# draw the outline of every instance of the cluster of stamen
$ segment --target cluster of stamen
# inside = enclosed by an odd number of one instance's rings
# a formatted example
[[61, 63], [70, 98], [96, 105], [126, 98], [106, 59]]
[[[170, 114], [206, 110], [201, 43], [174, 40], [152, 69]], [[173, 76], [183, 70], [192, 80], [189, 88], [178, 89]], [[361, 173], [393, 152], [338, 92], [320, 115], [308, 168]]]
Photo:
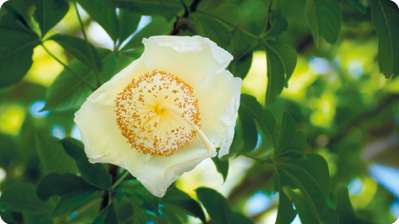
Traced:
[[132, 147], [140, 151], [145, 154], [170, 156], [190, 143], [201, 126], [200, 122], [198, 101], [193, 94], [193, 88], [178, 77], [174, 75], [161, 71], [154, 70], [152, 73], [147, 73], [141, 76], [137, 79], [133, 79], [116, 98], [116, 120], [123, 136], [127, 138]]

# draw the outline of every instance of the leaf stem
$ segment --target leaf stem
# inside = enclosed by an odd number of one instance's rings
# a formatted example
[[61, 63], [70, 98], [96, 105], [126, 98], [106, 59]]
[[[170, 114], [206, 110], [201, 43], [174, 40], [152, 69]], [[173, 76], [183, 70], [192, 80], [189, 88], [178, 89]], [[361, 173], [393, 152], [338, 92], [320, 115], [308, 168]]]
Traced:
[[73, 75], [77, 78], [79, 79], [92, 90], [94, 91], [96, 89], [90, 85], [90, 83], [83, 78], [77, 74], [64, 63], [49, 51], [45, 46], [43, 42], [42, 41], [41, 45], [45, 51], [59, 63], [67, 70]]
[[[87, 48], [90, 53], [91, 58], [94, 62], [94, 56], [89, 43], [86, 32], [85, 31], [83, 23], [79, 12], [78, 7], [76, 0], [73, 0], [75, 8], [76, 13], [79, 21], [84, 38], [86, 42]], [[95, 68], [94, 72], [96, 79], [97, 84], [97, 88], [101, 86], [101, 81], [99, 76], [99, 72], [97, 68]]]
[[125, 172], [118, 180], [111, 188], [112, 190], [124, 180], [129, 174], [130, 173], [126, 170]]
[[195, 12], [196, 11], [198, 6], [201, 1], [202, 0], [193, 0], [192, 4], [190, 6], [190, 12]]

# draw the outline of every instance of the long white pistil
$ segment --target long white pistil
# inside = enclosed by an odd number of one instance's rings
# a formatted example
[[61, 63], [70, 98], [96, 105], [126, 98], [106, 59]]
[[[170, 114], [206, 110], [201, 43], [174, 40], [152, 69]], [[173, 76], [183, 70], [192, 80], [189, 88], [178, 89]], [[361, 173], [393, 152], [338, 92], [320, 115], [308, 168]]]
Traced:
[[165, 104], [165, 103], [159, 106], [158, 105], [158, 109], [168, 109], [174, 112], [183, 117], [187, 124], [189, 124], [191, 128], [197, 132], [200, 138], [206, 147], [208, 152], [209, 153], [211, 154], [216, 152], [216, 148], [214, 144], [209, 141], [209, 140], [200, 128], [194, 124], [191, 120], [189, 120], [187, 116], [182, 115], [180, 111], [177, 110], [175, 106], [169, 104]]

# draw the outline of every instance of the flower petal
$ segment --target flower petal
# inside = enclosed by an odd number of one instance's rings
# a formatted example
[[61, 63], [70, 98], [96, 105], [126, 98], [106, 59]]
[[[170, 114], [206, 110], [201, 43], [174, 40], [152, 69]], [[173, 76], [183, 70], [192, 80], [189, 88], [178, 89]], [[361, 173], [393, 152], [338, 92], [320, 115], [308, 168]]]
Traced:
[[150, 160], [146, 165], [136, 177], [152, 194], [158, 197], [163, 197], [168, 187], [181, 175], [185, 172], [191, 171], [193, 169], [203, 160], [210, 157], [215, 156], [214, 154], [209, 154], [205, 148], [195, 148], [191, 146], [188, 146], [182, 150], [177, 152], [170, 157], [158, 156], [153, 156]]
[[148, 72], [146, 69], [144, 62], [141, 57], [134, 61], [129, 65], [113, 77], [112, 79], [105, 83], [92, 94], [90, 95], [88, 99], [94, 102], [97, 102], [104, 105], [114, 106], [116, 97], [118, 93], [122, 92], [127, 85], [131, 82], [133, 78], [137, 78], [142, 75]]
[[220, 148], [219, 157], [228, 154], [230, 145], [231, 145], [234, 135], [234, 130], [238, 113], [240, 98], [240, 92], [242, 84], [242, 80], [239, 78], [234, 78], [230, 72], [227, 70], [214, 75], [209, 75], [199, 78], [193, 86], [194, 90], [194, 93], [199, 101], [200, 114], [202, 127], [201, 128], [210, 141]]
[[176, 75], [190, 85], [194, 84], [196, 79], [209, 74], [215, 74], [224, 70], [233, 58], [231, 54], [219, 47], [213, 42], [206, 38], [198, 36], [189, 37], [187, 36], [155, 36], [142, 40], [145, 46], [145, 50], [142, 56], [148, 71], [151, 71], [155, 69], [164, 71]]
[[130, 145], [122, 135], [116, 123], [115, 106], [107, 106], [87, 100], [82, 106], [80, 110], [76, 112], [74, 120], [79, 129], [86, 153], [91, 163], [111, 163], [127, 169], [135, 176], [149, 160], [151, 156], [142, 154], [135, 149], [132, 149]]

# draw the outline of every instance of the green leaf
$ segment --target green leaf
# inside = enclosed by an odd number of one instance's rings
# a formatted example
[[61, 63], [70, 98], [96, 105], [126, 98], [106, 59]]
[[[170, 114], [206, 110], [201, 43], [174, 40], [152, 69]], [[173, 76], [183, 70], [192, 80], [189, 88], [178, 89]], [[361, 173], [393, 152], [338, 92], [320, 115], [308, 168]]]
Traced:
[[279, 189], [279, 198], [278, 211], [276, 220], [276, 224], [290, 224], [294, 219], [297, 213], [293, 208], [292, 202], [289, 199], [283, 190]]
[[119, 20], [119, 43], [121, 43], [127, 39], [130, 35], [134, 33], [134, 32], [137, 28], [141, 18], [141, 14], [133, 13], [123, 9], [120, 9], [118, 18]]
[[327, 199], [330, 193], [330, 180], [327, 163], [322, 156], [315, 154], [307, 154], [305, 159], [288, 159], [281, 162], [277, 162], [277, 168], [280, 175], [281, 187], [292, 185], [286, 183], [291, 183], [302, 192], [304, 198], [309, 207], [309, 209], [312, 214], [317, 220], [321, 220], [321, 215], [324, 213]]
[[316, 47], [318, 46], [319, 40], [319, 36], [323, 38], [327, 43], [334, 44], [337, 40], [341, 25], [342, 19], [342, 15], [340, 6], [339, 2], [335, 1], [325, 0], [307, 0], [305, 7], [305, 14], [311, 30]]
[[161, 203], [165, 206], [170, 210], [175, 210], [182, 211], [185, 213], [198, 218], [204, 223], [206, 223], [206, 218], [201, 206], [200, 206], [198, 202], [193, 199], [186, 193], [176, 188], [170, 190], [168, 190], [165, 196], [162, 198]]
[[334, 209], [328, 208], [324, 214], [323, 213], [322, 218], [323, 224], [339, 224], [339, 216], [338, 214]]
[[266, 106], [270, 106], [276, 99], [277, 97], [282, 91], [284, 87], [287, 83], [296, 65], [297, 56], [295, 50], [291, 46], [287, 45], [274, 45], [265, 43], [265, 48], [267, 56], [267, 76], [268, 80], [267, 83], [266, 102]]
[[309, 204], [306, 197], [303, 193], [297, 191], [293, 191], [289, 188], [285, 188], [285, 191], [288, 192], [294, 203], [296, 208], [296, 210], [301, 221], [301, 223], [312, 224], [323, 224], [323, 223], [320, 218], [320, 217], [312, 213], [312, 208]]
[[270, 28], [266, 33], [268, 37], [274, 37], [279, 35], [288, 28], [288, 24], [287, 20], [283, 17], [281, 12], [275, 11], [271, 11], [270, 18]]
[[253, 224], [253, 223], [250, 219], [243, 215], [239, 213], [235, 212], [233, 212], [232, 217], [232, 219], [231, 224]]
[[263, 108], [262, 108], [261, 104], [257, 101], [255, 97], [246, 94], [242, 94], [241, 96], [240, 109], [247, 111], [255, 120], [259, 127], [262, 134], [266, 135], [266, 136], [273, 145], [275, 141], [274, 136], [276, 121], [273, 115], [270, 110]]
[[[79, 107], [85, 102], [87, 98], [93, 91], [85, 85], [83, 81], [71, 74], [68, 70], [64, 69], [57, 77], [53, 83], [49, 88], [46, 93], [46, 105], [43, 110], [54, 110], [59, 111], [66, 110]], [[76, 59], [75, 59], [70, 62], [68, 66], [76, 73], [93, 85], [96, 83], [95, 77], [93, 71], [83, 63]], [[101, 59], [105, 60], [106, 57], [113, 53], [109, 50], [99, 48], [98, 51]], [[109, 70], [109, 67], [104, 67], [103, 72], [100, 73], [101, 80], [105, 81], [106, 77], [110, 77], [110, 74], [105, 74], [104, 72]], [[108, 66], [109, 62], [103, 60], [104, 66]]]
[[341, 186], [339, 187], [338, 187], [335, 193], [336, 194], [337, 202], [337, 208], [336, 210], [339, 216], [339, 223], [362, 224], [372, 224], [372, 222], [368, 221], [362, 219], [357, 217], [350, 201], [349, 194], [347, 189], [346, 186]]
[[286, 112], [284, 111], [282, 121], [279, 132], [274, 150], [273, 158], [282, 157], [289, 157], [300, 158], [304, 155], [306, 148], [307, 143], [306, 142], [306, 137], [303, 131], [299, 130], [296, 130], [296, 123], [294, 119]]
[[93, 186], [88, 183], [82, 178], [72, 174], [64, 174], [60, 175], [56, 173], [51, 173], [41, 179], [37, 186], [36, 192], [39, 199], [46, 201], [52, 196], [56, 195], [62, 197], [70, 195], [79, 192], [87, 192], [92, 193], [100, 189]]
[[286, 44], [278, 46], [275, 46], [275, 50], [277, 51], [281, 58], [284, 64], [286, 77], [286, 82], [285, 87], [288, 87], [288, 82], [295, 69], [297, 62], [297, 53], [295, 49], [291, 46]]
[[239, 77], [243, 79], [245, 78], [249, 71], [252, 64], [253, 55], [253, 51], [249, 53], [244, 55], [237, 60], [233, 61], [231, 65], [230, 66], [230, 70], [235, 77]]
[[199, 13], [206, 15], [213, 18], [215, 21], [219, 21], [227, 25], [230, 30], [232, 30], [233, 26], [237, 25], [240, 15], [239, 8], [237, 5], [228, 3], [224, 3], [210, 10], [205, 7], [199, 7], [196, 12]]
[[78, 0], [78, 2], [82, 7], [90, 16], [90, 17], [98, 23], [108, 34], [112, 39], [115, 43], [117, 40], [119, 35], [119, 31], [118, 29], [119, 27], [118, 20], [115, 7], [113, 7], [109, 5], [103, 0]]
[[85, 153], [83, 144], [79, 141], [69, 137], [62, 140], [61, 141], [62, 144], [66, 153], [74, 159], [80, 172], [82, 177], [89, 183], [92, 185], [102, 189], [110, 189], [112, 185], [111, 177], [101, 164], [91, 164], [88, 159]]
[[213, 189], [205, 188], [201, 187], [196, 189], [197, 196], [205, 208], [213, 222], [216, 224], [227, 224], [231, 223], [232, 219], [233, 213], [228, 202], [225, 197], [218, 192]]
[[39, 23], [41, 32], [41, 36], [44, 37], [46, 33], [58, 23], [66, 15], [69, 10], [69, 4], [64, 0], [32, 0], [35, 4], [36, 8], [34, 15], [35, 20]]
[[363, 4], [358, 1], [360, 0], [348, 0], [349, 4], [350, 3], [357, 8], [363, 13], [366, 13], [366, 9], [364, 5]]
[[92, 224], [117, 224], [119, 223], [116, 215], [115, 209], [113, 203], [112, 203], [108, 205], [108, 206], [104, 208], [93, 222]]
[[244, 142], [244, 143], [240, 150], [238, 150], [242, 153], [245, 153], [250, 152], [254, 150], [257, 144], [258, 138], [258, 132], [256, 128], [256, 125], [250, 113], [241, 107], [240, 107], [238, 111], [240, 121], [241, 125], [242, 135]]
[[225, 182], [228, 174], [229, 166], [229, 162], [226, 158], [226, 160], [219, 159], [219, 157], [215, 156], [217, 157], [213, 157], [212, 160], [214, 163], [217, 169], [217, 170], [223, 177], [224, 182]]
[[201, 35], [203, 35], [207, 37], [217, 43], [219, 46], [226, 47], [231, 44], [230, 43], [232, 38], [231, 33], [229, 29], [225, 24], [215, 17], [209, 14], [201, 13], [195, 13], [191, 16], [193, 16], [194, 22], [198, 24], [202, 32]]
[[149, 38], [150, 36], [161, 35], [166, 34], [172, 30], [172, 24], [168, 23], [165, 18], [161, 17], [154, 17], [150, 23], [141, 30], [135, 35], [133, 37], [123, 48], [122, 50], [126, 50], [137, 47], [141, 47], [143, 38]]
[[101, 58], [99, 54], [95, 48], [90, 44], [88, 44], [85, 40], [72, 36], [57, 34], [55, 34], [48, 39], [53, 40], [59, 44], [66, 50], [76, 57], [79, 60], [93, 69], [97, 71], [101, 71], [102, 69], [102, 65]]
[[5, 209], [11, 211], [19, 212], [36, 213], [50, 213], [54, 207], [54, 203], [50, 201], [46, 202], [41, 201], [36, 195], [35, 186], [31, 184], [25, 183], [14, 183], [5, 188], [2, 192], [0, 199], [0, 208]]
[[170, 0], [166, 1], [152, 0], [111, 0], [114, 5], [119, 8], [128, 10], [133, 12], [136, 13], [144, 15], [159, 15], [165, 13], [169, 13], [171, 9], [172, 12], [176, 14], [180, 11], [184, 9], [182, 4], [181, 4], [180, 0]]
[[399, 41], [398, 37], [399, 33], [399, 10], [397, 5], [393, 2], [389, 0], [371, 0], [371, 15], [374, 26], [376, 30], [378, 38], [378, 60], [380, 72], [384, 74], [386, 78], [395, 77], [399, 75]]
[[116, 193], [121, 193], [129, 195], [133, 195], [137, 196], [145, 201], [144, 205], [143, 206], [154, 212], [158, 214], [159, 213], [158, 208], [160, 200], [160, 198], [154, 196], [137, 180], [126, 180], [119, 184], [115, 190]]
[[50, 217], [51, 218], [59, 217], [59, 216], [63, 215], [77, 206], [87, 199], [91, 195], [94, 193], [91, 191], [77, 191], [79, 192], [74, 192], [63, 196], [52, 213]]
[[77, 173], [77, 167], [73, 159], [68, 156], [65, 152], [59, 140], [55, 138], [42, 134], [36, 134], [35, 138], [36, 142], [36, 150], [38, 154], [43, 170], [44, 174], [48, 174], [51, 173], [56, 172], [60, 174], [65, 173]]
[[21, 80], [32, 66], [33, 60], [32, 61], [33, 50], [40, 42], [36, 34], [34, 33], [26, 27], [19, 21], [10, 14], [6, 14], [1, 18], [0, 25], [0, 88], [6, 87], [15, 84]]

